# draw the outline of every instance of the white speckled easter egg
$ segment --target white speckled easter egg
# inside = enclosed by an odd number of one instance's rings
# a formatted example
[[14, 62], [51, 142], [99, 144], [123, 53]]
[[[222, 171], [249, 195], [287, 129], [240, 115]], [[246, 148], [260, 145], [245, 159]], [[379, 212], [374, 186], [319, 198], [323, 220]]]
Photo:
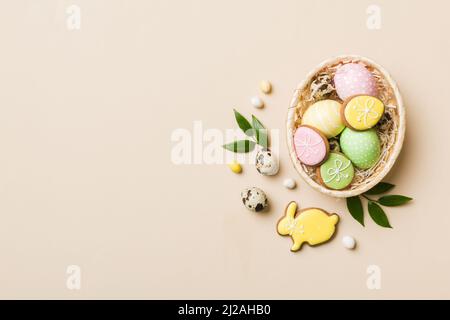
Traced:
[[248, 188], [242, 191], [241, 194], [241, 199], [246, 208], [250, 210], [251, 211], [259, 212], [263, 210], [268, 206], [268, 202], [267, 197], [263, 190], [260, 189], [255, 187], [251, 187], [253, 188]]
[[279, 170], [279, 164], [277, 158], [273, 155], [271, 151], [267, 149], [263, 149], [258, 152], [256, 156], [256, 161], [255, 165], [258, 172], [263, 175], [269, 176], [277, 174]]
[[381, 149], [379, 137], [374, 129], [363, 131], [356, 131], [349, 128], [346, 128], [342, 133], [340, 137], [340, 144], [342, 152], [348, 157], [357, 168], [362, 169], [367, 169], [376, 164], [380, 156]]
[[367, 68], [360, 64], [354, 63], [350, 63], [342, 66], [337, 70], [334, 79], [335, 88], [337, 93], [339, 97], [343, 100], [355, 95], [367, 95], [376, 96], [378, 93], [377, 87], [376, 80], [371, 72]]
[[310, 92], [312, 97], [317, 100], [321, 100], [326, 98], [330, 96], [331, 93], [335, 91], [334, 84], [333, 86], [332, 76], [326, 73], [320, 73], [312, 82], [310, 88]]
[[339, 102], [332, 100], [321, 100], [308, 107], [302, 118], [301, 125], [308, 125], [313, 127], [321, 131], [327, 138], [331, 138], [339, 134], [345, 127], [342, 121], [340, 113], [341, 108], [341, 104]]

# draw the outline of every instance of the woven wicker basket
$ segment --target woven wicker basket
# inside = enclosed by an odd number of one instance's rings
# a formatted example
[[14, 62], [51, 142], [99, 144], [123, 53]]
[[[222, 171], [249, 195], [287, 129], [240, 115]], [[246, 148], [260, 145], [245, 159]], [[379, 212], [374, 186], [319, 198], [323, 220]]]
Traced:
[[[287, 143], [290, 156], [295, 168], [306, 182], [315, 189], [327, 195], [335, 197], [344, 198], [358, 195], [364, 193], [382, 180], [392, 168], [401, 150], [404, 140], [406, 124], [405, 121], [405, 111], [401, 95], [396, 84], [389, 74], [384, 68], [367, 58], [355, 55], [347, 55], [337, 57], [324, 61], [308, 74], [295, 91], [287, 115]], [[379, 96], [386, 106], [387, 120], [376, 128], [380, 138], [382, 151], [379, 162], [371, 168], [366, 170], [356, 169], [356, 175], [354, 180], [350, 186], [344, 190], [332, 190], [325, 187], [320, 184], [313, 168], [302, 164], [297, 158], [294, 147], [293, 137], [296, 129], [300, 124], [302, 115], [309, 106], [316, 101], [310, 97], [310, 85], [317, 75], [324, 72], [334, 75], [334, 71], [341, 65], [348, 62], [360, 63], [366, 66], [374, 75], [377, 81]], [[331, 99], [340, 100], [336, 95]]]

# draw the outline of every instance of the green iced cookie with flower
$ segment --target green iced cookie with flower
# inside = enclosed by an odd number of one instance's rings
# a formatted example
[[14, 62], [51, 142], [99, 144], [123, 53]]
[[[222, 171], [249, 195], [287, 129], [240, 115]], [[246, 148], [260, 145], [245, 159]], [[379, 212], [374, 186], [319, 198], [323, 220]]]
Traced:
[[343, 154], [332, 152], [329, 157], [327, 161], [321, 165], [318, 169], [318, 175], [322, 184], [328, 188], [336, 190], [344, 189], [350, 185], [354, 177], [354, 168], [350, 160], [345, 156]]

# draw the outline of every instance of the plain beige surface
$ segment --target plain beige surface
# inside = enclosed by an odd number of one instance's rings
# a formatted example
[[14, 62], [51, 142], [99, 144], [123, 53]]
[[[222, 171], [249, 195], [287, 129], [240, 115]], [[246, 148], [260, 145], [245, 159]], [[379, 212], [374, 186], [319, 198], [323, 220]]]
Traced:
[[[450, 218], [448, 206], [449, 154], [448, 147], [450, 45], [448, 40], [450, 4], [446, 1], [377, 1], [382, 13], [381, 30], [368, 30], [366, 9], [373, 1], [174, 1], [114, 1], [110, 0], [36, 1], [3, 1], [0, 16], [0, 258], [0, 298], [450, 298]], [[283, 135], [286, 110], [298, 81], [315, 65], [327, 58], [345, 52], [371, 57], [390, 71], [402, 90], [407, 110], [407, 137], [402, 155], [387, 180], [398, 185], [394, 191], [415, 197], [411, 206], [387, 209], [394, 230], [381, 229], [368, 219], [364, 229], [346, 213], [345, 202], [321, 195], [302, 182], [290, 163]], [[254, 111], [269, 128], [281, 130], [281, 172], [273, 178], [262, 177], [248, 164], [241, 176], [232, 175], [225, 165], [174, 165], [171, 161], [171, 133], [178, 128], [192, 129], [194, 120], [201, 120], [204, 128], [235, 128], [231, 108], [236, 107], [247, 115]], [[275, 224], [289, 200], [297, 200], [302, 207], [317, 206], [342, 215], [337, 236], [331, 243], [315, 248], [306, 247], [296, 254], [290, 252], [291, 239], [276, 235]], [[248, 213], [239, 201], [239, 190], [249, 185], [262, 187], [271, 199], [271, 211], [261, 215]], [[267, 108], [255, 111], [248, 102], [262, 78], [273, 81], [274, 93], [266, 98]], [[69, 31], [66, 27], [66, 7], [73, 3], [81, 7], [81, 31]], [[66, 289], [66, 267], [75, 264], [82, 268], [82, 290]], [[366, 267], [374, 264], [381, 268], [381, 290], [368, 290]], [[344, 249], [340, 240], [345, 234], [353, 235], [359, 243], [356, 252]], [[284, 177], [295, 177], [300, 187], [293, 192], [281, 187]]]

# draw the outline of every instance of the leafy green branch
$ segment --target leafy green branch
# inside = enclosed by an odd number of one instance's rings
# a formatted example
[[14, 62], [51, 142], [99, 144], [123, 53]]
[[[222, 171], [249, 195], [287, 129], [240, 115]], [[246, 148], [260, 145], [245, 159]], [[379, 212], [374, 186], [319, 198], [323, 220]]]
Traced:
[[364, 211], [361, 197], [367, 200], [369, 215], [375, 223], [382, 227], [389, 228], [393, 228], [390, 224], [387, 216], [382, 207], [382, 206], [389, 207], [401, 206], [414, 199], [401, 195], [386, 195], [382, 196], [377, 199], [373, 199], [371, 196], [383, 194], [391, 190], [395, 185], [385, 182], [381, 182], [371, 189], [359, 196], [347, 198], [347, 208], [354, 219], [364, 226]]
[[252, 116], [251, 123], [241, 114], [236, 110], [234, 110], [235, 119], [239, 127], [249, 139], [239, 140], [223, 145], [224, 149], [237, 153], [247, 153], [253, 151], [256, 145], [259, 145], [265, 148], [268, 148], [268, 134], [267, 130], [261, 122], [253, 115]]

